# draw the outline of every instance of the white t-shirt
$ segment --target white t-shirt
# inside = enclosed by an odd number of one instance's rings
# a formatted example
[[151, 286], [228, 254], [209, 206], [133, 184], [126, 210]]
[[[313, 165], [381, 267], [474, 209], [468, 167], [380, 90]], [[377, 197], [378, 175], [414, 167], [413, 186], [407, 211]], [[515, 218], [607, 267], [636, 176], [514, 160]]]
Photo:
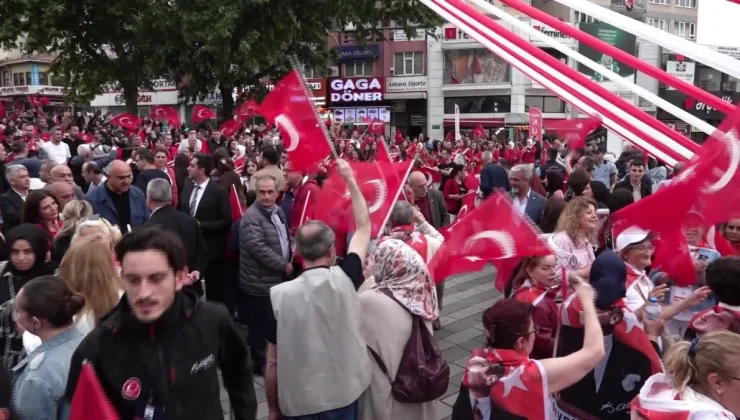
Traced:
[[56, 144], [50, 141], [43, 144], [42, 149], [48, 154], [48, 158], [60, 164], [65, 164], [71, 157], [69, 146], [63, 142]]

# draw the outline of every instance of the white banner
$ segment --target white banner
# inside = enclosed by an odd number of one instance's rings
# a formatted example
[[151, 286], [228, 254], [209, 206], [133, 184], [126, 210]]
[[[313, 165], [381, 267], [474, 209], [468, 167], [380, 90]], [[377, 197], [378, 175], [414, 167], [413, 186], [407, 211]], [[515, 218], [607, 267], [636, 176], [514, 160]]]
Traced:
[[[667, 61], [666, 68], [666, 72], [670, 75], [675, 77], [691, 85], [694, 85], [695, 71], [695, 62], [689, 62]], [[668, 86], [667, 89], [670, 90], [675, 90], [675, 88]]]
[[460, 111], [459, 107], [456, 103], [454, 108], [455, 114], [455, 120], [454, 122], [455, 126], [455, 140], [458, 140], [462, 138], [460, 131]]

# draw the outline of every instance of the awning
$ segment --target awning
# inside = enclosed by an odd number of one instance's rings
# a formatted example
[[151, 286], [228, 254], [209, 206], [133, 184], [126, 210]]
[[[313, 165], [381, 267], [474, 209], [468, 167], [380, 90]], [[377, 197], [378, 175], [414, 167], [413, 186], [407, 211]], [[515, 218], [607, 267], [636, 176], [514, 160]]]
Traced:
[[404, 92], [384, 93], [384, 100], [404, 100], [423, 99], [427, 99], [427, 91], [420, 91], [418, 92]]

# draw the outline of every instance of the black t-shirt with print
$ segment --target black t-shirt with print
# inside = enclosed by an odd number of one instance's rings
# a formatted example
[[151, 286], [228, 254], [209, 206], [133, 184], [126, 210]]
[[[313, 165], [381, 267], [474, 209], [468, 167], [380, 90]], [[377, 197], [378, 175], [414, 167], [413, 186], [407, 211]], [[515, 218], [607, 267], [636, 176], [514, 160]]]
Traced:
[[[339, 264], [339, 266], [351, 280], [355, 288], [358, 289], [364, 281], [363, 264], [359, 256], [355, 253], [349, 253]], [[265, 338], [270, 343], [277, 344], [277, 322], [270, 302], [267, 322], [267, 326]], [[316, 268], [326, 268], [325, 266], [315, 267]]]

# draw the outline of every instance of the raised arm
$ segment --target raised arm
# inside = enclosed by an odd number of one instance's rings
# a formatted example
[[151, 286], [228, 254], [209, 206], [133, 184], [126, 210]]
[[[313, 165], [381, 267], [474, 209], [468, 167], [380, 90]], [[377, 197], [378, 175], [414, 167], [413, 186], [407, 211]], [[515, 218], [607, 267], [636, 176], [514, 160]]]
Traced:
[[346, 183], [350, 196], [353, 214], [355, 219], [356, 229], [348, 247], [348, 253], [353, 253], [357, 254], [361, 261], [364, 261], [368, 251], [372, 232], [372, 227], [369, 210], [365, 199], [357, 183], [349, 163], [340, 158], [337, 162], [337, 168], [340, 174]]

